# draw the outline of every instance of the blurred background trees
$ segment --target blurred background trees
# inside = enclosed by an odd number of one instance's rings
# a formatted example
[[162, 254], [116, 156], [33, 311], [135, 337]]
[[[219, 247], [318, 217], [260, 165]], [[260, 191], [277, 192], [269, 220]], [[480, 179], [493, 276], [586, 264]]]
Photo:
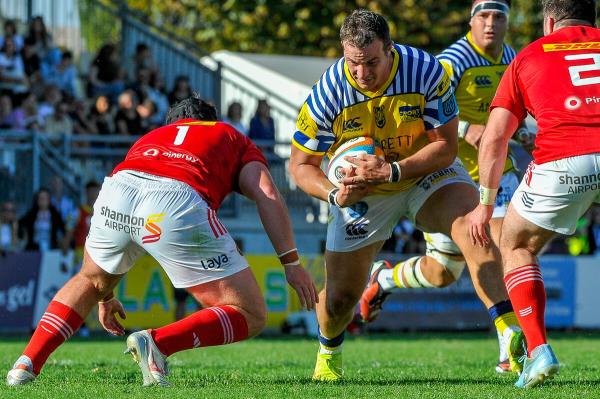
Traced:
[[[393, 38], [396, 42], [413, 45], [437, 53], [464, 34], [468, 29], [470, 1], [448, 0], [353, 0], [349, 1], [339, 0], [320, 1], [292, 0], [125, 0], [128, 6], [142, 14], [151, 21], [190, 38], [203, 49], [210, 51], [225, 49], [233, 51], [286, 54], [297, 54], [334, 57], [339, 56], [341, 51], [338, 40], [339, 29], [343, 20], [354, 8], [366, 8], [383, 14], [389, 21]], [[513, 2], [511, 14], [511, 30], [508, 41], [519, 49], [542, 35], [540, 1], [518, 0]]]

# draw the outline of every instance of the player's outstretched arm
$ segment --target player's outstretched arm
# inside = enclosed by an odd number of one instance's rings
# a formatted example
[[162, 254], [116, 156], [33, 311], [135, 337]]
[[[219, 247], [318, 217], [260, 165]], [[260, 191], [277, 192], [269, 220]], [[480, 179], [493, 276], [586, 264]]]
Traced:
[[240, 190], [246, 196], [256, 202], [261, 221], [273, 246], [284, 266], [287, 281], [296, 291], [303, 307], [307, 309], [314, 309], [318, 300], [316, 288], [309, 273], [303, 268], [299, 261], [290, 220], [286, 206], [278, 190], [275, 185], [267, 168], [264, 164], [255, 161], [245, 165], [240, 172], [239, 181]]
[[479, 165], [480, 203], [474, 210], [467, 215], [467, 219], [470, 225], [469, 230], [473, 244], [483, 246], [488, 245], [490, 241], [486, 229], [488, 223], [492, 215], [496, 196], [502, 175], [508, 150], [508, 142], [518, 126], [519, 122], [516, 116], [507, 109], [497, 107], [492, 110], [480, 144], [478, 160]]

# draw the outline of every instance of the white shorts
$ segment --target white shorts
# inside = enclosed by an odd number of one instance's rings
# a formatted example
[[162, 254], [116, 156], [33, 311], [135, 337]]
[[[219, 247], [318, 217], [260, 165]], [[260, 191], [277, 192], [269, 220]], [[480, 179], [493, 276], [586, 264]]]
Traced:
[[185, 288], [230, 276], [248, 267], [248, 263], [239, 252], [235, 243], [213, 210], [209, 208], [200, 195], [187, 184], [176, 180], [133, 171], [122, 171], [105, 179], [94, 207], [90, 230], [85, 246], [93, 261], [109, 274], [125, 274], [133, 265], [135, 260], [144, 250], [159, 262], [176, 288]]
[[[517, 176], [514, 172], [508, 172], [502, 176], [500, 183], [497, 197], [492, 216], [492, 218], [504, 218], [506, 214], [509, 204], [519, 184]], [[429, 252], [435, 250], [442, 253], [452, 255], [461, 255], [461, 252], [451, 238], [441, 233], [429, 233], [425, 235], [426, 247]]]
[[583, 215], [594, 202], [600, 202], [600, 154], [589, 154], [580, 156], [566, 158], [538, 165], [531, 162], [515, 194], [511, 203], [520, 216], [534, 224], [545, 229], [562, 234], [571, 234], [575, 232], [578, 219]]
[[451, 166], [421, 178], [412, 188], [390, 195], [379, 195], [367, 196], [361, 201], [350, 207], [344, 208], [330, 207], [330, 219], [328, 227], [326, 248], [330, 251], [341, 252], [348, 252], [356, 250], [378, 241], [387, 240], [392, 234], [393, 229], [401, 217], [405, 216], [416, 226], [416, 215], [428, 198], [437, 190], [449, 184], [458, 183], [475, 184], [458, 158]]

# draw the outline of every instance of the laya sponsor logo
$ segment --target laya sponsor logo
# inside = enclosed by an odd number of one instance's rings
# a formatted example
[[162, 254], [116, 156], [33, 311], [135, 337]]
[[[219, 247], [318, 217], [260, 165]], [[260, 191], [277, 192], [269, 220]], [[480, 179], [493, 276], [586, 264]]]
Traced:
[[229, 257], [225, 254], [220, 254], [214, 257], [205, 258], [200, 260], [200, 265], [204, 270], [208, 270], [219, 269], [223, 266], [229, 263]]
[[448, 178], [451, 177], [457, 176], [458, 174], [455, 169], [451, 167], [452, 168], [446, 168], [433, 173], [425, 177], [420, 181], [418, 183], [419, 186], [425, 190], [427, 190], [439, 182]]
[[145, 219], [142, 217], [137, 217], [125, 214], [112, 210], [108, 206], [103, 206], [100, 211], [100, 216], [104, 216], [106, 218], [104, 226], [110, 229], [128, 234], [139, 235], [141, 227], [145, 226]]
[[163, 221], [165, 214], [152, 214], [147, 217], [147, 221], [144, 227], [147, 231], [151, 233], [142, 237], [142, 243], [147, 244], [156, 242], [160, 240], [162, 233], [162, 229], [156, 224]]
[[566, 174], [559, 176], [559, 184], [564, 185], [568, 185], [568, 194], [574, 194], [581, 193], [593, 190], [600, 190], [600, 173], [596, 174], [592, 174], [580, 176], [571, 176]]
[[345, 240], [350, 240], [359, 239], [367, 237], [368, 233], [369, 233], [367, 229], [369, 222], [368, 220], [361, 220], [349, 224], [345, 226], [346, 235]]

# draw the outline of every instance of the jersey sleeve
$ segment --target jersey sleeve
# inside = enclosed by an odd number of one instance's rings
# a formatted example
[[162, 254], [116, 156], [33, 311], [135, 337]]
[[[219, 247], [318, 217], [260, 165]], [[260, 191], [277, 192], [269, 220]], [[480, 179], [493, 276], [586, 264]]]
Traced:
[[501, 80], [495, 96], [490, 106], [490, 110], [491, 110], [497, 107], [505, 108], [514, 114], [520, 121], [526, 118], [527, 112], [522, 94], [522, 92], [519, 87], [518, 76], [516, 72], [518, 67], [518, 60], [513, 60], [505, 72]]
[[296, 130], [293, 137], [292, 142], [294, 146], [307, 153], [315, 155], [324, 155], [334, 142], [335, 138], [333, 131], [333, 122], [336, 115], [337, 101], [341, 95], [336, 84], [337, 79], [329, 75], [334, 75], [333, 67], [327, 71], [318, 82], [314, 85], [312, 90], [302, 107], [299, 113], [296, 124]]
[[257, 161], [262, 163], [268, 166], [268, 163], [264, 155], [260, 149], [246, 136], [236, 131], [237, 134], [242, 137], [245, 142], [245, 147], [244, 145], [243, 151], [241, 155], [241, 167], [253, 161]]
[[425, 102], [424, 121], [426, 130], [435, 129], [445, 124], [458, 115], [458, 108], [451, 83], [450, 77], [440, 62], [432, 56], [431, 72], [429, 77], [426, 77], [428, 84], [425, 90]]

